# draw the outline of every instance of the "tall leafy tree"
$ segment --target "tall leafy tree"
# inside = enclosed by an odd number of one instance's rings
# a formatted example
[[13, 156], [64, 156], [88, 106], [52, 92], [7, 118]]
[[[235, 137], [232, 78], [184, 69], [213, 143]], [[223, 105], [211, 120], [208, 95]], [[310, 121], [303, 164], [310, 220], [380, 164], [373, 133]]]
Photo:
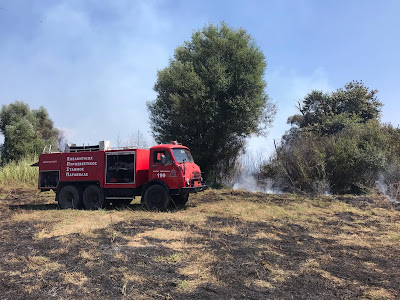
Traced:
[[274, 107], [268, 99], [265, 89], [264, 73], [266, 66], [265, 57], [251, 36], [243, 28], [233, 29], [223, 22], [220, 26], [209, 25], [198, 31], [194, 32], [190, 40], [175, 49], [174, 56], [169, 62], [169, 66], [159, 71], [157, 81], [153, 89], [157, 92], [157, 98], [153, 101], [147, 103], [150, 114], [151, 127], [156, 142], [168, 142], [177, 139], [190, 147], [195, 158], [205, 172], [208, 179], [218, 179], [230, 173], [239, 153], [244, 147], [246, 138], [253, 134], [265, 134], [274, 114]]
[[22, 157], [36, 153], [41, 153], [45, 144], [51, 144], [53, 148], [57, 148], [57, 140], [61, 132], [54, 127], [53, 122], [50, 118], [47, 111], [44, 107], [40, 107], [38, 110], [31, 110], [28, 104], [21, 101], [16, 101], [8, 105], [3, 105], [0, 114], [0, 131], [4, 136], [4, 143], [1, 149], [1, 157], [2, 163], [12, 160], [18, 160]]

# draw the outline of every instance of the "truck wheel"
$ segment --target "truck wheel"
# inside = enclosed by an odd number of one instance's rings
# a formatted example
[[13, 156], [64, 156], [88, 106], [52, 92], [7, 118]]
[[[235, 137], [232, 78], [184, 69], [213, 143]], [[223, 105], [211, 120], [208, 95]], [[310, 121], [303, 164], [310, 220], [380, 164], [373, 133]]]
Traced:
[[63, 187], [59, 193], [57, 199], [58, 197], [58, 203], [61, 209], [73, 209], [80, 208], [81, 205], [80, 201], [79, 192], [77, 188], [75, 186], [71, 185], [66, 185], [68, 186]]
[[170, 198], [166, 189], [163, 187], [159, 185], [151, 185], [146, 191], [144, 195], [144, 201], [145, 205], [148, 210], [157, 211], [164, 211], [166, 210], [170, 203]]
[[85, 190], [83, 194], [83, 202], [86, 209], [95, 210], [104, 207], [105, 201], [105, 199], [103, 191], [99, 186], [95, 185], [89, 185]]
[[184, 194], [186, 195], [179, 195], [171, 196], [173, 204], [177, 207], [182, 206], [184, 206], [187, 202], [189, 198], [189, 194]]

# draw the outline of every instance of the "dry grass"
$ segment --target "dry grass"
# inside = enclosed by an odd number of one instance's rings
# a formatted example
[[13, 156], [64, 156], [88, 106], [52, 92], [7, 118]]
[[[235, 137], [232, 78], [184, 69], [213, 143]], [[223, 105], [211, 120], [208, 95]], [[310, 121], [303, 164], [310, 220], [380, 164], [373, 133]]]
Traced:
[[362, 298], [365, 299], [384, 300], [389, 300], [396, 299], [391, 292], [383, 288], [373, 288], [375, 289], [370, 289], [365, 292]]
[[313, 199], [291, 195], [270, 195], [227, 190], [212, 190], [192, 197], [186, 209], [162, 213], [142, 211], [137, 200], [126, 209], [93, 211], [56, 209], [51, 193], [39, 195], [31, 192], [4, 193], [6, 199], [0, 200], [2, 219], [0, 226], [0, 278], [7, 285], [0, 286], [0, 291], [6, 299], [18, 293], [21, 297], [44, 298], [116, 298], [121, 297], [142, 299], [237, 298], [303, 298], [326, 299], [337, 298], [394, 299], [400, 297], [400, 213], [383, 204], [382, 199], [345, 196], [341, 197], [318, 197]]

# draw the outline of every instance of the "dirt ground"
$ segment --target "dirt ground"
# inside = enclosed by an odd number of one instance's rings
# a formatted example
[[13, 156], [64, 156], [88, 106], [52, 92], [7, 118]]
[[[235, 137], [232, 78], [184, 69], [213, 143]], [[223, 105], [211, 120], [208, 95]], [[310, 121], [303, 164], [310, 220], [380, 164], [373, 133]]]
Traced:
[[227, 190], [211, 190], [191, 197], [186, 208], [163, 213], [142, 211], [137, 198], [126, 208], [94, 211], [57, 209], [52, 193], [39, 193], [27, 190], [6, 190], [0, 192], [0, 299], [242, 299], [400, 299], [400, 214], [382, 197], [321, 196], [313, 199], [292, 195], [274, 195]]

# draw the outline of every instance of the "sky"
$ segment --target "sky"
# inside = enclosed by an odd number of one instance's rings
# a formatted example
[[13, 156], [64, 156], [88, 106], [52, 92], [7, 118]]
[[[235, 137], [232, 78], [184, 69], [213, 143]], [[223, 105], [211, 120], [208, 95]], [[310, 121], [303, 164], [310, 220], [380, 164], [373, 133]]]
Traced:
[[289, 127], [286, 122], [288, 117], [296, 113], [295, 104], [314, 89], [330, 92], [342, 87], [351, 80], [361, 80], [370, 88], [379, 90], [378, 97], [383, 104], [382, 121], [399, 127], [400, 98], [400, 1], [339, 0], [335, 1], [300, 0], [296, 1], [210, 0], [197, 1], [181, 0], [138, 1], [132, 0], [72, 0], [64, 1], [42, 0], [0, 0], [0, 106], [20, 99], [34, 109], [45, 106], [56, 126], [64, 131], [68, 142], [79, 144], [96, 144], [101, 140], [110, 140], [113, 146], [140, 131], [152, 143], [146, 102], [157, 98], [153, 89], [157, 76], [157, 71], [167, 67], [175, 48], [190, 40], [192, 33], [211, 23], [218, 25], [223, 21], [235, 28], [242, 27], [251, 35], [264, 54], [268, 65], [265, 74], [268, 96], [276, 104], [278, 111], [267, 138], [255, 137], [248, 139], [247, 152], [268, 155], [273, 151], [273, 140], [278, 140]]

